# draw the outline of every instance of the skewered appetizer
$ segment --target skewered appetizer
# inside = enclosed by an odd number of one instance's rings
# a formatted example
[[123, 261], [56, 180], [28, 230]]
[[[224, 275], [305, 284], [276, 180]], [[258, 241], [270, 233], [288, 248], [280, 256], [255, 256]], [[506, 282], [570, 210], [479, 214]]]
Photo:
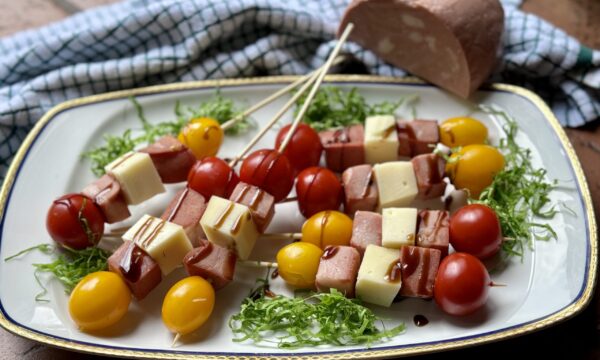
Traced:
[[[283, 247], [276, 256], [279, 274], [290, 286], [326, 292], [335, 289], [348, 297], [359, 297], [365, 302], [388, 307], [399, 297], [433, 298], [448, 314], [465, 315], [485, 304], [490, 277], [477, 258], [485, 259], [498, 252], [502, 239], [498, 218], [481, 209], [466, 208], [472, 215], [476, 210], [485, 223], [470, 224], [459, 212], [450, 219], [448, 211], [410, 208], [412, 201], [439, 198], [446, 190], [445, 173], [459, 187], [468, 188], [476, 197], [505, 162], [497, 150], [480, 144], [487, 139], [487, 129], [481, 123], [464, 118], [451, 119], [438, 126], [434, 120], [399, 121], [392, 115], [369, 116], [364, 124], [317, 134], [311, 127], [299, 123], [303, 116], [301, 110], [295, 120], [278, 133], [275, 149], [261, 149], [246, 155], [268, 128], [263, 129], [238, 156], [229, 161], [215, 157], [223, 136], [221, 127], [207, 119], [199, 119], [184, 129], [179, 138], [166, 136], [145, 148], [122, 156], [106, 167], [107, 174], [85, 188], [80, 195], [69, 195], [56, 201], [49, 214], [49, 233], [64, 244], [84, 247], [97, 244], [104, 230], [104, 222], [113, 223], [130, 217], [128, 206], [138, 204], [166, 190], [163, 184], [188, 180], [187, 186], [175, 195], [160, 218], [144, 214], [123, 236], [123, 243], [108, 260], [109, 269], [136, 299], [142, 300], [168, 275], [182, 264], [190, 276], [176, 284], [165, 297], [162, 312], [166, 327], [179, 335], [188, 334], [206, 321], [214, 305], [215, 292], [232, 282], [236, 267], [250, 264], [252, 251], [274, 217], [276, 204], [284, 201], [295, 184], [299, 210], [307, 219], [300, 235], [283, 236], [302, 240]], [[477, 298], [467, 307], [452, 296], [454, 283], [448, 279], [451, 265], [460, 263], [467, 269], [477, 269], [481, 281], [475, 287]], [[193, 310], [189, 327], [176, 309], [180, 301], [194, 302], [200, 295], [206, 304]], [[87, 223], [77, 234], [67, 234], [56, 219], [66, 211], [80, 213], [77, 219], [70, 217], [67, 225]], [[447, 158], [430, 152], [440, 141], [447, 146], [464, 146]], [[314, 81], [313, 96], [327, 68], [313, 73], [303, 87], [307, 89]], [[470, 171], [482, 155], [492, 160], [478, 171]], [[318, 166], [324, 147], [327, 168]], [[468, 235], [471, 230], [486, 238], [483, 242]], [[450, 243], [456, 251], [474, 254], [449, 253]], [[238, 161], [242, 161], [238, 177], [235, 170]], [[346, 214], [336, 211], [343, 202]], [[93, 329], [96, 325], [85, 326], [82, 320], [82, 329]], [[179, 291], [187, 295], [176, 301]], [[118, 307], [123, 310], [124, 296]], [[333, 171], [342, 172], [340, 179]]]

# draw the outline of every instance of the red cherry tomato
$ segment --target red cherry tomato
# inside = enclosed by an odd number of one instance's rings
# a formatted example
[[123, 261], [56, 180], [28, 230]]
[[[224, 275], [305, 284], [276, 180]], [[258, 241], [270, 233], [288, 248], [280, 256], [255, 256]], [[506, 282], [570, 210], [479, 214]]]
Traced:
[[464, 253], [454, 253], [444, 258], [439, 267], [434, 286], [434, 298], [439, 307], [445, 312], [451, 315], [461, 316], [471, 314], [480, 308], [486, 303], [488, 296], [488, 292], [491, 281], [487, 270], [481, 261], [472, 255]]
[[254, 185], [264, 190], [273, 196], [276, 202], [283, 200], [289, 193], [293, 185], [294, 180], [292, 167], [287, 156], [280, 154], [275, 150], [270, 149], [261, 149], [252, 153], [243, 161], [240, 171], [240, 177], [241, 181]]
[[466, 252], [483, 260], [496, 254], [500, 249], [502, 242], [501, 226], [498, 218], [494, 210], [484, 205], [478, 204], [465, 205], [460, 209], [451, 217], [449, 227], [450, 241], [454, 249], [458, 252]]
[[78, 250], [84, 249], [88, 247], [95, 246], [100, 240], [104, 232], [104, 216], [101, 210], [94, 204], [93, 200], [85, 196], [78, 194], [67, 194], [55, 200], [50, 207], [47, 214], [46, 223], [47, 230], [53, 240], [62, 245]]
[[[295, 131], [286, 148], [284, 153], [289, 159], [292, 166], [297, 173], [311, 166], [316, 166], [319, 164], [323, 148], [318, 133], [308, 125], [300, 123]], [[278, 133], [275, 147], [278, 149], [289, 131], [291, 124], [283, 127]]]
[[300, 212], [307, 218], [319, 212], [326, 210], [335, 210], [339, 209], [342, 199], [342, 186], [340, 181], [332, 171], [326, 168], [318, 167], [310, 167], [297, 174], [296, 190]]
[[238, 183], [239, 178], [233, 169], [222, 159], [215, 157], [207, 157], [196, 162], [188, 174], [188, 186], [192, 189], [203, 195], [207, 201], [213, 195], [225, 198], [229, 197]]

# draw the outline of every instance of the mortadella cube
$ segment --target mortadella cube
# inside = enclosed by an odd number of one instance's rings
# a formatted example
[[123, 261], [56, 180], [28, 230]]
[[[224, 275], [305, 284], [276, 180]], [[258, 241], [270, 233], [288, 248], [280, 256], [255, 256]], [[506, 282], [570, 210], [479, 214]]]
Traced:
[[374, 211], [377, 205], [378, 195], [377, 187], [375, 183], [371, 165], [366, 164], [351, 167], [345, 170], [342, 175], [342, 181], [344, 189], [344, 211], [351, 216], [358, 210], [367, 211]]
[[248, 207], [252, 215], [253, 220], [259, 232], [263, 234], [270, 223], [274, 215], [275, 202], [273, 196], [258, 187], [242, 182], [238, 182], [229, 199], [230, 200]]
[[439, 250], [442, 258], [448, 254], [449, 246], [449, 216], [448, 211], [438, 210], [421, 210], [419, 213], [418, 230], [416, 242], [417, 247], [432, 248]]
[[160, 267], [163, 274], [166, 275], [170, 273], [182, 263], [183, 257], [193, 248], [183, 228], [179, 225], [148, 215], [144, 215], [141, 219], [130, 228], [123, 236], [123, 240], [128, 241], [132, 241], [154, 259]]
[[348, 246], [328, 246], [325, 250], [320, 260], [315, 282], [317, 288], [319, 292], [330, 292], [330, 289], [335, 288], [347, 297], [351, 298], [354, 297], [354, 288], [361, 260], [359, 252], [355, 248]]
[[94, 200], [95, 203], [99, 206], [103, 213], [107, 223], [114, 223], [124, 220], [130, 216], [130, 213], [119, 183], [110, 175], [106, 174], [101, 177], [87, 186], [82, 190], [82, 194]]
[[436, 145], [439, 141], [439, 127], [437, 121], [433, 120], [422, 120], [416, 119], [411, 121], [403, 120], [398, 120], [396, 124], [396, 128], [399, 141], [399, 148], [398, 155], [401, 157], [413, 157], [417, 155], [431, 153]]
[[139, 247], [131, 241], [125, 241], [108, 259], [108, 266], [109, 270], [121, 276], [129, 288], [136, 299], [141, 300], [146, 297], [151, 290], [158, 286], [162, 278], [160, 267], [156, 261]]
[[366, 211], [357, 211], [353, 221], [352, 236], [350, 241], [350, 245], [358, 250], [362, 257], [368, 245], [376, 245], [381, 246], [382, 242], [382, 216], [378, 213]]
[[433, 295], [433, 290], [435, 279], [441, 259], [441, 254], [439, 250], [435, 249], [425, 248], [410, 246], [405, 246], [400, 249], [400, 261], [402, 265], [401, 269], [402, 281], [402, 287], [399, 295], [408, 297], [431, 298]]
[[136, 205], [156, 195], [165, 191], [160, 177], [148, 153], [130, 152], [115, 160], [105, 167], [106, 172], [112, 176], [119, 182], [126, 201], [129, 205]]
[[443, 180], [445, 173], [445, 160], [441, 157], [435, 154], [422, 154], [424, 155], [419, 155], [410, 160], [413, 166], [418, 189], [418, 198], [424, 200], [444, 196], [447, 183]]
[[256, 241], [260, 234], [254, 224], [250, 210], [247, 206], [216, 196], [212, 196], [209, 202], [206, 210], [200, 222], [208, 240], [216, 244], [233, 250], [240, 259], [247, 260], [254, 247]]
[[396, 161], [380, 164], [376, 164], [373, 169], [379, 195], [378, 204], [379, 209], [390, 207], [402, 207], [409, 206], [418, 194], [418, 188], [412, 163], [408, 161]]
[[381, 247], [374, 245], [369, 245], [366, 250], [359, 269], [356, 286], [356, 296], [366, 302], [387, 307], [391, 305], [394, 299], [398, 294], [402, 286], [402, 282], [399, 263], [400, 250]]
[[369, 164], [375, 164], [397, 160], [398, 148], [399, 145], [396, 130], [395, 118], [391, 115], [368, 116], [365, 121], [365, 139], [364, 144], [365, 158], [365, 162]]
[[173, 136], [163, 136], [155, 142], [144, 148], [139, 150], [139, 152], [148, 153], [157, 170], [160, 177], [163, 183], [176, 183], [186, 181], [191, 167], [195, 164], [196, 159], [192, 152], [183, 144]]
[[171, 201], [160, 218], [173, 223], [182, 226], [193, 246], [198, 246], [201, 238], [202, 240], [205, 236], [199, 222], [206, 208], [206, 202], [203, 196], [199, 193], [188, 187], [186, 187], [178, 192]]
[[386, 208], [382, 210], [382, 246], [390, 248], [398, 248], [409, 245], [414, 245], [415, 241], [417, 224], [417, 208]]
[[206, 240], [201, 239], [199, 246], [190, 251], [184, 258], [183, 261], [187, 273], [191, 276], [200, 276], [211, 282], [215, 290], [221, 289], [233, 280], [235, 270], [236, 256], [234, 252], [228, 249], [212, 243]]
[[363, 125], [358, 124], [339, 129], [322, 131], [319, 134], [325, 153], [326, 167], [335, 172], [341, 172], [350, 167], [365, 163], [364, 156], [364, 129]]

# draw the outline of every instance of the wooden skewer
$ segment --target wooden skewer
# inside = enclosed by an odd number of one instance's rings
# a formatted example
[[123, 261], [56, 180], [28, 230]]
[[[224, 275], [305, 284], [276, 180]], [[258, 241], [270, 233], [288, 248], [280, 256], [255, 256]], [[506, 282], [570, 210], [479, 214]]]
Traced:
[[246, 154], [264, 135], [274, 124], [278, 122], [283, 115], [295, 104], [299, 97], [303, 95], [308, 89], [317, 79], [319, 74], [322, 72], [323, 68], [320, 68], [309, 74], [309, 78], [306, 82], [294, 95], [276, 114], [261, 130], [246, 146], [240, 153], [240, 154], [232, 159], [229, 165], [232, 169], [236, 165], [239, 160], [243, 158]]
[[176, 334], [174, 337], [173, 341], [171, 345], [172, 348], [176, 346], [177, 343], [181, 337], [181, 334], [177, 333]]
[[314, 75], [315, 71], [314, 71], [298, 79], [292, 83], [272, 94], [266, 98], [255, 104], [244, 111], [231, 119], [224, 122], [221, 126], [222, 130], [226, 130], [234, 125], [234, 124], [250, 114], [265, 106], [294, 89], [301, 84], [308, 80]]
[[263, 239], [274, 240], [282, 239], [299, 240], [303, 237], [301, 233], [266, 233], [261, 235], [262, 240]]
[[275, 262], [262, 261], [254, 260], [237, 260], [237, 264], [248, 267], [259, 268], [277, 268], [278, 264]]
[[283, 153], [296, 130], [299, 123], [303, 118], [324, 79], [325, 76], [329, 70], [343, 45], [350, 34], [354, 26], [353, 23], [348, 23], [342, 35], [328, 58], [313, 87], [305, 100], [302, 107], [294, 120], [281, 145], [278, 150], [279, 153]]
[[[236, 123], [241, 120], [245, 117], [254, 112], [265, 106], [299, 86], [301, 84], [307, 81], [319, 70], [316, 70], [298, 79], [292, 83], [272, 94], [266, 98], [255, 104], [244, 111], [223, 123], [221, 127], [224, 131], [231, 127]], [[343, 60], [341, 57], [337, 57], [333, 63], [339, 63]]]

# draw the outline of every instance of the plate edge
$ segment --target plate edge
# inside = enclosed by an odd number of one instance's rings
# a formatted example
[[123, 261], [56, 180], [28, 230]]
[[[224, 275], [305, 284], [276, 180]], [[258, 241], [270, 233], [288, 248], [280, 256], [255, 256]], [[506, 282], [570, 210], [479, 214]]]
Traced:
[[[597, 257], [597, 230], [591, 197], [584, 172], [573, 148], [564, 130], [552, 112], [539, 96], [527, 89], [509, 84], [490, 84], [486, 89], [497, 90], [513, 93], [522, 97], [534, 104], [547, 120], [565, 149], [574, 172], [583, 198], [589, 229], [589, 245], [590, 255], [585, 286], [579, 299], [555, 313], [529, 323], [483, 336], [394, 349], [377, 349], [358, 352], [342, 352], [323, 354], [294, 355], [260, 354], [234, 356], [238, 359], [293, 358], [309, 358], [330, 359], [353, 358], [380, 358], [433, 352], [454, 349], [497, 341], [536, 331], [565, 320], [579, 313], [589, 304], [596, 281]], [[61, 112], [78, 106], [132, 96], [224, 86], [277, 84], [291, 82], [299, 76], [269, 76], [271, 77], [210, 80], [161, 85], [112, 92], [85, 97], [67, 101], [53, 107], [39, 120], [26, 137], [11, 163], [0, 193], [0, 221], [3, 220], [6, 202], [14, 184], [15, 177], [33, 141], [54, 116]], [[8, 320], [3, 312], [0, 312], [0, 326], [16, 335], [52, 346], [83, 352], [112, 356], [141, 357], [152, 357], [164, 359], [187, 358], [200, 358], [223, 359], [232, 357], [225, 355], [201, 355], [182, 353], [168, 353], [108, 348], [59, 339], [34, 332]], [[394, 84], [415, 84], [428, 85], [415, 77], [398, 78], [372, 75], [328, 75], [325, 81], [336, 82], [387, 83]]]

